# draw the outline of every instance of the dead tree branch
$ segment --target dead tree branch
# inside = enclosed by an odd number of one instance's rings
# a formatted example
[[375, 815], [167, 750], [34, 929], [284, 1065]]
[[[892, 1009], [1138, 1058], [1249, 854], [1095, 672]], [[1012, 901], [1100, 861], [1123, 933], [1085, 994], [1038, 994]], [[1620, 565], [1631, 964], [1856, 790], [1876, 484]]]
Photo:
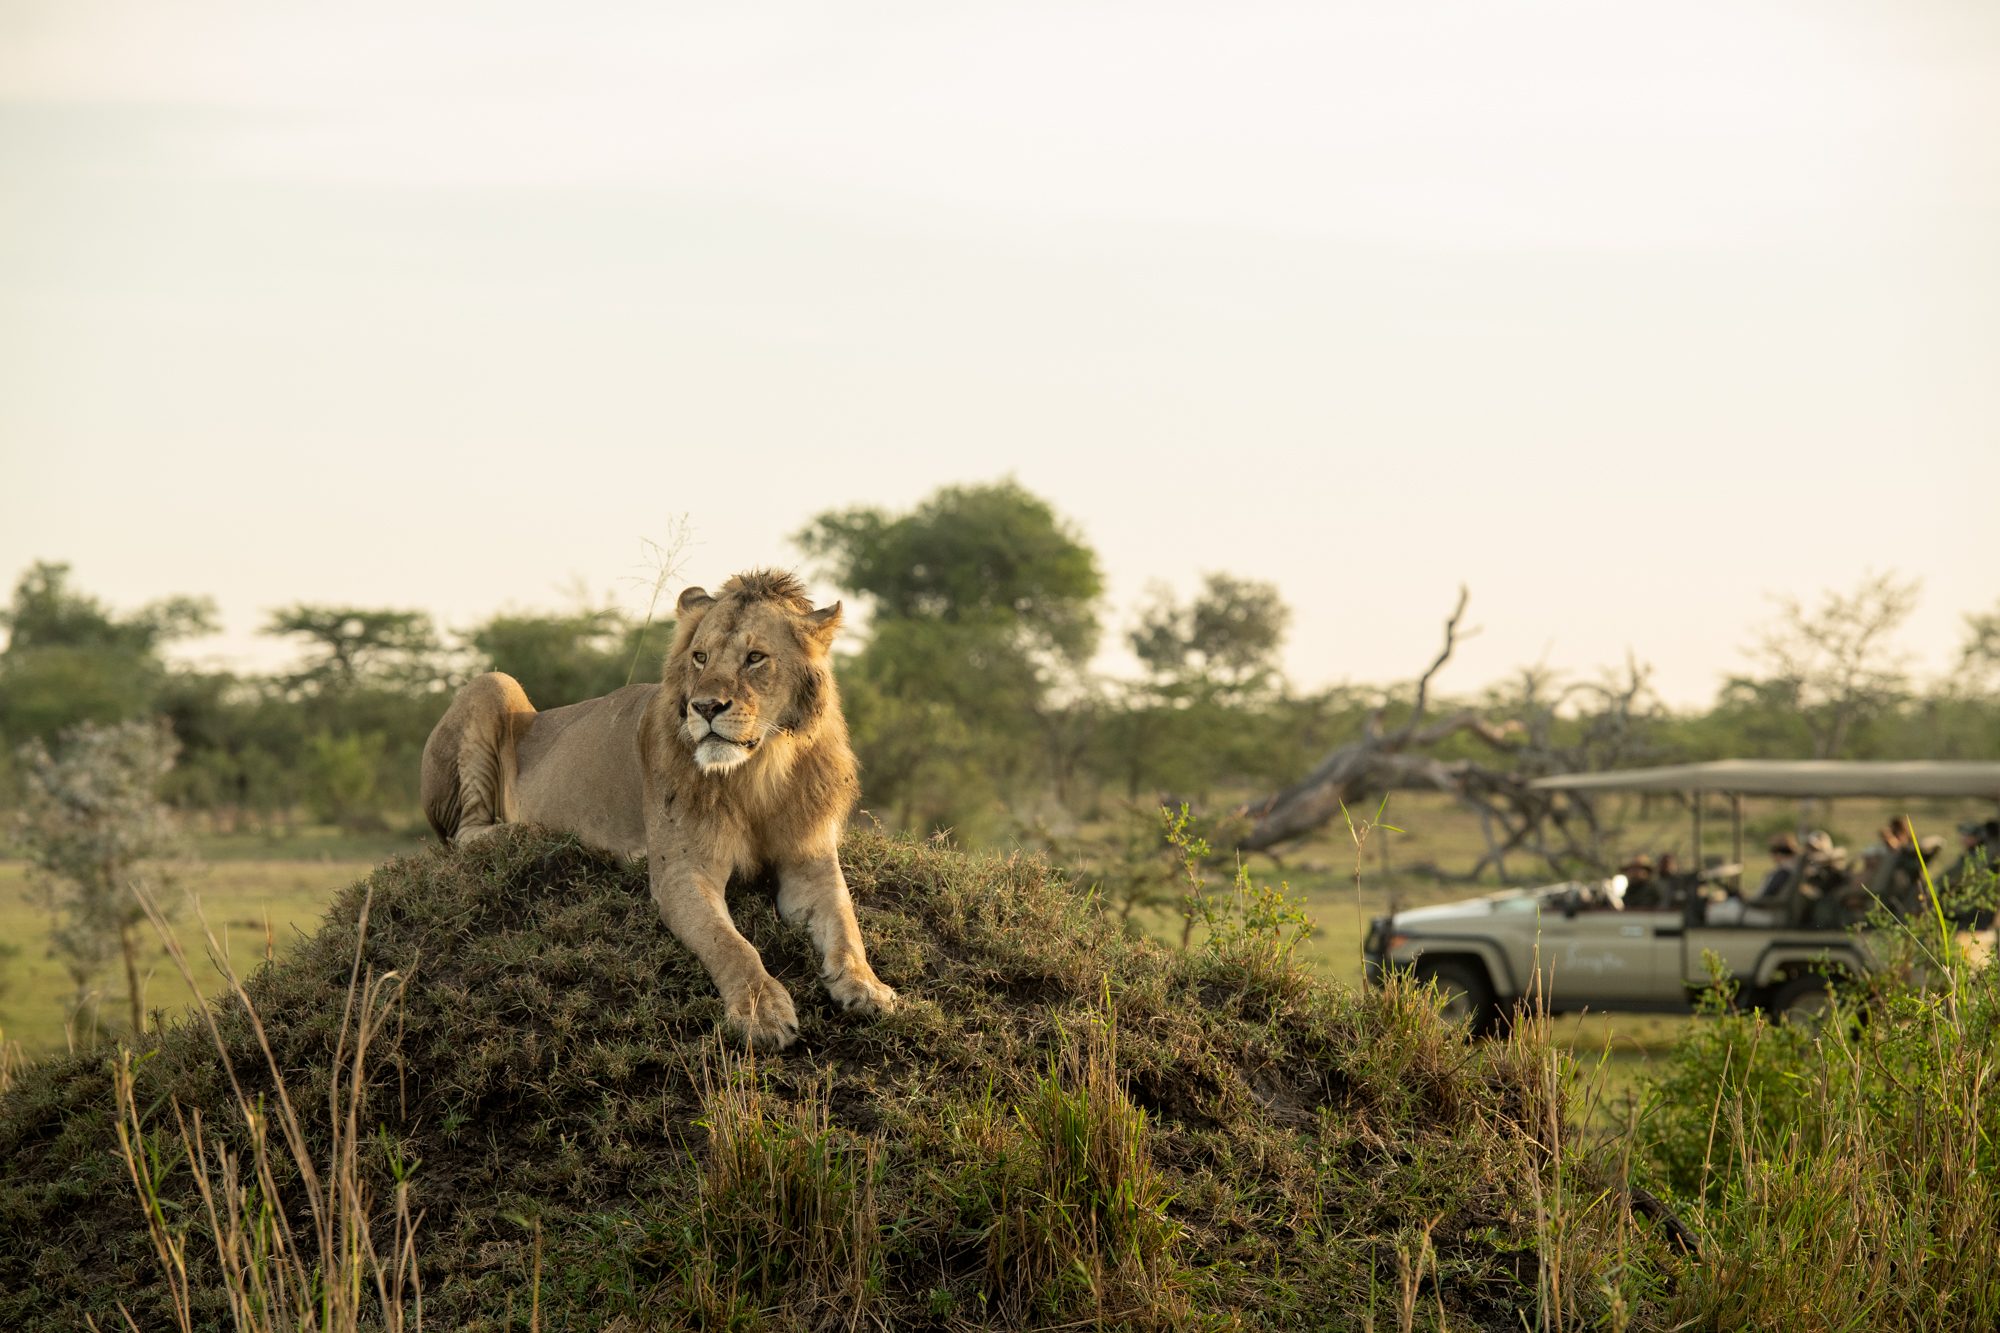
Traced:
[[[1393, 730], [1384, 725], [1385, 704], [1364, 721], [1360, 738], [1332, 750], [1302, 779], [1238, 811], [1250, 823], [1237, 848], [1261, 852], [1309, 835], [1347, 809], [1360, 808], [1393, 790], [1449, 791], [1480, 815], [1488, 848], [1469, 873], [1474, 878], [1491, 866], [1505, 876], [1507, 856], [1524, 850], [1558, 873], [1605, 863], [1605, 835], [1591, 806], [1533, 788], [1534, 779], [1557, 772], [1614, 766], [1631, 760], [1652, 705], [1646, 669], [1629, 660], [1622, 678], [1559, 687], [1546, 669], [1524, 671], [1516, 694], [1501, 705], [1515, 716], [1495, 720], [1492, 709], [1464, 709], [1427, 723], [1432, 683], [1461, 639], [1476, 631], [1461, 630], [1469, 596], [1464, 588], [1445, 625], [1443, 646], [1417, 681], [1413, 709]], [[1459, 734], [1474, 738], [1506, 766], [1435, 757], [1428, 751]], [[1578, 715], [1564, 710], [1583, 699]]]

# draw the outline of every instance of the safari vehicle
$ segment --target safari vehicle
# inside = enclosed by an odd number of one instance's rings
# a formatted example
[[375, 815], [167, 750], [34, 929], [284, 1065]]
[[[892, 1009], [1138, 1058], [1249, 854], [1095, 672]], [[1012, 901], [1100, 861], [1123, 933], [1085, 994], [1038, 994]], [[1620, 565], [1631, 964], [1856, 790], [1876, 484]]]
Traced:
[[[1629, 1012], [1685, 1012], [1712, 981], [1706, 954], [1720, 959], [1723, 977], [1737, 982], [1741, 999], [1786, 1019], [1812, 1014], [1825, 1006], [1831, 977], [1864, 975], [1879, 964], [1866, 934], [1844, 928], [1757, 924], [1754, 918], [1724, 922], [1700, 893], [1688, 892], [1682, 905], [1658, 910], [1626, 909], [1624, 876], [1614, 878], [1500, 892], [1449, 904], [1398, 911], [1372, 921], [1364, 946], [1368, 979], [1375, 981], [1391, 968], [1435, 982], [1448, 995], [1446, 1012], [1483, 1032], [1525, 1001], [1557, 1013], [1587, 1009]], [[1724, 761], [1641, 770], [1564, 775], [1538, 780], [1536, 788], [1576, 793], [1618, 792], [1683, 794], [1693, 812], [1693, 861], [1702, 864], [1706, 799], [1721, 795], [1729, 801], [1734, 857], [1705, 873], [1711, 882], [1740, 878], [1743, 860], [1742, 799], [1747, 796], [1829, 799], [1844, 797], [1967, 797], [2000, 800], [2000, 763], [1903, 763]]]

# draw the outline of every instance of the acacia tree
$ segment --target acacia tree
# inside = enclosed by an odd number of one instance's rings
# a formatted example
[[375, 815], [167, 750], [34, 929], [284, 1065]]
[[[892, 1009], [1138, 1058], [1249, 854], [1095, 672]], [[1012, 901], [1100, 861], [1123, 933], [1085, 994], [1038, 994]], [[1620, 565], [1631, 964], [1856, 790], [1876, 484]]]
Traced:
[[[1059, 787], [1080, 754], [1095, 712], [1084, 669], [1098, 640], [1097, 606], [1103, 583], [1095, 554], [1046, 502], [1008, 480], [990, 484], [943, 487], [905, 514], [864, 507], [823, 513], [794, 538], [842, 589], [867, 601], [869, 638], [847, 667], [860, 715], [850, 719], [875, 799], [913, 810], [914, 789], [898, 789], [897, 774], [931, 788], [962, 785], [967, 792], [996, 793], [1037, 768]], [[871, 726], [949, 715], [954, 727], [930, 739], [921, 763], [884, 762], [902, 738]], [[942, 744], [948, 734], [960, 743], [955, 751]]]
[[64, 734], [55, 753], [37, 739], [21, 749], [26, 797], [15, 819], [15, 839], [27, 857], [31, 882], [39, 901], [58, 918], [50, 939], [73, 983], [77, 1011], [88, 1003], [93, 980], [114, 955], [123, 955], [133, 1032], [144, 1029], [134, 928], [146, 919], [141, 892], [157, 900], [171, 881], [169, 864], [184, 851], [171, 811], [158, 800], [158, 787], [173, 765], [178, 745], [165, 721], [132, 721], [105, 726], [84, 724]]
[[392, 686], [421, 686], [433, 683], [441, 673], [436, 663], [442, 648], [434, 622], [427, 613], [418, 611], [297, 604], [273, 611], [262, 632], [305, 639], [313, 655], [292, 681], [312, 691], [345, 690], [374, 680]]
[[1123, 769], [1128, 795], [1136, 797], [1148, 783], [1203, 796], [1218, 781], [1241, 776], [1243, 760], [1265, 750], [1258, 706], [1270, 703], [1282, 683], [1276, 659], [1290, 621], [1290, 611], [1272, 583], [1217, 572], [1205, 575], [1200, 592], [1183, 602], [1162, 585], [1154, 587], [1126, 641], [1147, 671], [1143, 679], [1126, 688], [1126, 704], [1106, 730], [1114, 764]]
[[69, 564], [39, 561], [22, 573], [0, 618], [8, 640], [0, 655], [0, 733], [17, 744], [34, 737], [46, 741], [82, 722], [108, 723], [153, 712], [169, 676], [159, 650], [172, 641], [214, 632], [214, 604], [206, 598], [172, 597], [121, 615], [72, 585]]
[[1745, 683], [1752, 689], [1786, 703], [1806, 729], [1815, 759], [1841, 756], [1863, 724], [1893, 708], [1909, 692], [1907, 661], [1890, 640], [1915, 608], [1920, 584], [1916, 580], [1898, 581], [1892, 572], [1866, 577], [1851, 593], [1825, 592], [1815, 607], [1790, 597], [1780, 599], [1780, 615], [1762, 631], [1749, 655], [1763, 672]]
[[298, 670], [270, 683], [266, 707], [258, 709], [258, 746], [277, 759], [279, 767], [299, 772], [315, 805], [351, 828], [380, 827], [385, 809], [413, 807], [421, 744], [441, 709], [441, 695], [453, 675], [456, 659], [445, 652], [432, 617], [418, 611], [295, 603], [272, 613], [262, 632], [306, 640], [310, 654]]
[[1177, 692], [1240, 696], [1268, 688], [1277, 677], [1277, 657], [1292, 616], [1274, 584], [1220, 572], [1205, 574], [1201, 592], [1184, 604], [1164, 588], [1156, 588], [1128, 639], [1134, 652], [1160, 686]]

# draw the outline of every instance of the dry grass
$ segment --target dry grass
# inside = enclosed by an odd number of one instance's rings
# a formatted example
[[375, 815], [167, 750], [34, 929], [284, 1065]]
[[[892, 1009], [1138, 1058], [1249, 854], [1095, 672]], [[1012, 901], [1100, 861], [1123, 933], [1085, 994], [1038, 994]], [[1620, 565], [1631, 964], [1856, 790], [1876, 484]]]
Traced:
[[[881, 1021], [842, 1015], [818, 987], [810, 940], [776, 920], [762, 885], [739, 886], [736, 919], [799, 1000], [802, 1042], [786, 1054], [738, 1065], [715, 1036], [720, 1005], [699, 966], [658, 924], [641, 870], [559, 839], [524, 832], [390, 863], [346, 896], [319, 934], [242, 986], [246, 999], [149, 1038], [121, 1095], [118, 1062], [93, 1053], [38, 1064], [0, 1105], [0, 1327], [36, 1329], [116, 1324], [121, 1304], [141, 1327], [176, 1327], [178, 1299], [201, 1326], [233, 1319], [217, 1246], [186, 1245], [184, 1299], [166, 1277], [128, 1168], [115, 1154], [120, 1106], [137, 1107], [172, 1169], [153, 1177], [160, 1212], [176, 1225], [205, 1209], [170, 1108], [236, 1156], [239, 1182], [282, 1211], [312, 1262], [333, 1272], [361, 1235], [320, 1250], [307, 1187], [282, 1162], [350, 1162], [382, 1262], [394, 1264], [397, 1208], [422, 1216], [423, 1318], [450, 1329], [665, 1327], [771, 1329], [1191, 1326], [1320, 1327], [1330, 1311], [1381, 1327], [1516, 1329], [1538, 1317], [1536, 1263], [1572, 1191], [1545, 1143], [1546, 1078], [1512, 1046], [1467, 1043], [1408, 987], [1357, 996], [1300, 972], [1274, 985], [1265, 948], [1173, 950], [1131, 936], [1042, 862], [966, 857], [942, 845], [856, 835], [844, 857], [876, 965], [907, 1002]], [[359, 1075], [343, 997], [354, 983], [393, 972], [409, 979], [392, 1028], [373, 1023]], [[1581, 1322], [1601, 1289], [1587, 1215], [1561, 1231], [1563, 1297]], [[268, 1173], [240, 1107], [270, 1106]], [[366, 1093], [350, 1128], [323, 1122], [336, 1094]], [[294, 1151], [275, 1108], [280, 1074], [304, 1140]]]
[[[348, 1333], [369, 1326], [395, 1333], [422, 1326], [421, 1286], [408, 1169], [411, 1164], [388, 1154], [394, 1181], [384, 1245], [376, 1243], [378, 1201], [362, 1156], [376, 1142], [369, 1101], [371, 1051], [395, 1019], [405, 977], [394, 972], [376, 976], [362, 969], [370, 902], [362, 897], [355, 928], [355, 956], [344, 999], [324, 1105], [299, 1109], [252, 1000], [227, 961], [227, 950], [201, 920], [210, 953], [254, 1035], [271, 1091], [253, 1096], [238, 1075], [231, 1047], [211, 1009], [198, 1010], [229, 1086], [229, 1127], [247, 1148], [235, 1148], [206, 1124], [203, 1110], [170, 1098], [172, 1133], [150, 1124], [152, 1112], [141, 1105], [132, 1050], [120, 1048], [113, 1069], [118, 1150], [141, 1206], [177, 1329], [191, 1333], [199, 1326], [189, 1247], [212, 1246], [214, 1278], [238, 1333]], [[177, 936], [151, 901], [147, 911], [189, 991], [199, 997], [199, 983]], [[182, 1170], [200, 1201], [199, 1211], [178, 1206]], [[120, 1314], [133, 1333], [142, 1326], [121, 1303]], [[308, 1135], [306, 1117], [323, 1116]], [[315, 1140], [326, 1145], [316, 1161]]]
[[[1253, 894], [1230, 897], [1236, 916], [1184, 953], [1144, 940], [1032, 858], [976, 860], [936, 844], [857, 836], [846, 863], [879, 968], [910, 1002], [880, 1022], [842, 1016], [816, 988], [810, 942], [777, 921], [759, 885], [739, 886], [738, 921], [801, 1000], [802, 1046], [752, 1063], [716, 1039], [719, 1005], [698, 966], [658, 927], [640, 871], [558, 839], [523, 833], [391, 864], [347, 896], [322, 932], [198, 1019], [153, 1036], [127, 1060], [91, 1053], [30, 1066], [0, 1102], [0, 1324], [10, 1328], [415, 1325], [419, 1257], [423, 1318], [452, 1329], [705, 1327], [766, 1330], [1187, 1327], [1431, 1329], [1991, 1328], [2000, 1317], [2000, 1100], [2000, 980], [1916, 939], [1927, 988], [1885, 981], [1866, 999], [1868, 1019], [1807, 1034], [1728, 1014], [1688, 1026], [1634, 1126], [1541, 1018], [1525, 1018], [1503, 1040], [1471, 1043], [1437, 1018], [1435, 996], [1405, 983], [1355, 995], [1284, 962], [1289, 915]], [[1634, 1219], [1641, 1185], [1664, 1193], [1696, 1254], [1678, 1251], [1665, 1221]]]

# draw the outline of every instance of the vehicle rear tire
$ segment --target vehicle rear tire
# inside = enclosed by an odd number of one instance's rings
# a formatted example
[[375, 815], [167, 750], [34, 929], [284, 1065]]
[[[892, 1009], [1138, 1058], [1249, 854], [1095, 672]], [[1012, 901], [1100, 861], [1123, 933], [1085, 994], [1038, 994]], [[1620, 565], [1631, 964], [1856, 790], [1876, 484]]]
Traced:
[[1788, 1026], [1799, 1026], [1808, 1032], [1816, 1032], [1831, 1014], [1832, 994], [1830, 983], [1824, 975], [1808, 972], [1794, 977], [1779, 987], [1772, 995], [1767, 1007], [1774, 1020]]
[[1485, 1035], [1494, 1029], [1499, 1013], [1491, 985], [1481, 968], [1474, 964], [1451, 959], [1432, 961], [1419, 960], [1413, 969], [1414, 980], [1435, 984], [1443, 1001], [1441, 1016], [1451, 1023], [1464, 1025], [1472, 1035]]

